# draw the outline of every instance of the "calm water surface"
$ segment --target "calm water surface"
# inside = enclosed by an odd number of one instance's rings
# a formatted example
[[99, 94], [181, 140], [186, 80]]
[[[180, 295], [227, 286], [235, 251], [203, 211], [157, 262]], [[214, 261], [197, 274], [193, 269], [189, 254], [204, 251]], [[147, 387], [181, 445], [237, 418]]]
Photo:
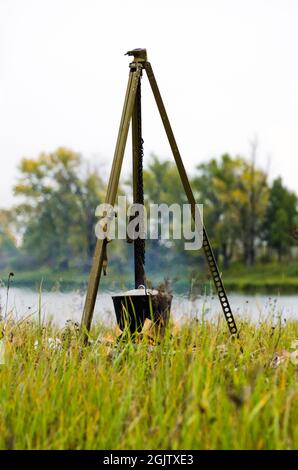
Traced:
[[[286, 319], [294, 318], [298, 320], [298, 296], [243, 295], [230, 293], [229, 297], [232, 310], [236, 316], [244, 316], [255, 321], [262, 317], [270, 315], [281, 316]], [[60, 327], [69, 319], [80, 322], [85, 296], [84, 292], [76, 291], [69, 292], [42, 292], [41, 307], [42, 317], [46, 320], [52, 318]], [[172, 306], [172, 315], [176, 321], [183, 321], [195, 318], [201, 319], [203, 314], [207, 319], [221, 314], [220, 304], [216, 296], [202, 296], [192, 301], [185, 297], [174, 295]], [[26, 316], [38, 317], [39, 299], [38, 291], [11, 287], [7, 301], [6, 289], [0, 288], [0, 302], [2, 313], [7, 309], [8, 313], [12, 311], [17, 318], [22, 318]], [[94, 318], [112, 326], [115, 322], [115, 316], [110, 293], [100, 293], [97, 299]]]

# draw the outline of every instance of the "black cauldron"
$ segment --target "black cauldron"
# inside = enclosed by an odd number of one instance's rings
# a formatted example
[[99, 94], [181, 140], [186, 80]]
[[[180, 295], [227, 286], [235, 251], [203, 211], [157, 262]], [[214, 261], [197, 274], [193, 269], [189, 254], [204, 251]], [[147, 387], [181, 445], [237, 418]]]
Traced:
[[172, 295], [164, 292], [160, 292], [156, 290], [147, 289], [143, 286], [141, 286], [137, 289], [131, 290], [119, 295], [112, 296], [117, 321], [119, 328], [123, 331], [127, 328], [129, 328], [131, 334], [141, 331], [147, 317], [150, 320], [161, 329], [164, 330], [168, 322], [170, 314]]

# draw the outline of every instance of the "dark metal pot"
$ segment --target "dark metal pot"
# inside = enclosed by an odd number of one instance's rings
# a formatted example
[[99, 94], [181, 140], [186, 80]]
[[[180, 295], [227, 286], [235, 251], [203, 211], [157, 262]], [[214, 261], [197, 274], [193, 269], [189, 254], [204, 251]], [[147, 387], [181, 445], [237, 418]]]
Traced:
[[170, 294], [158, 292], [157, 290], [146, 290], [143, 286], [142, 288], [131, 290], [119, 295], [112, 296], [118, 325], [123, 332], [126, 327], [129, 328], [131, 334], [141, 331], [143, 327], [146, 317], [164, 329], [168, 322], [170, 313], [172, 297]]

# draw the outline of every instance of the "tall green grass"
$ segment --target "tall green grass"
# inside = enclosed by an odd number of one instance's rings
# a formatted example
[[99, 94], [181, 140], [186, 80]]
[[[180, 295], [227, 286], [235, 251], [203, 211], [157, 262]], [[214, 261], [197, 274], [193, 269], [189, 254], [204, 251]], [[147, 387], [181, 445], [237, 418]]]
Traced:
[[[136, 341], [116, 344], [116, 330], [108, 331], [98, 324], [91, 332], [92, 343], [84, 348], [75, 325], [70, 324], [61, 331], [51, 324], [41, 327], [36, 322], [26, 321], [16, 323], [10, 320], [5, 329], [5, 364], [0, 367], [0, 449], [281, 449], [298, 448], [298, 404], [297, 367], [283, 350], [289, 351], [291, 343], [298, 338], [298, 322], [290, 322], [276, 327], [269, 321], [255, 325], [239, 320], [240, 339], [232, 339], [224, 323], [192, 322], [179, 328], [172, 324], [163, 340], [155, 345], [145, 334]], [[276, 353], [284, 358], [278, 366]]]

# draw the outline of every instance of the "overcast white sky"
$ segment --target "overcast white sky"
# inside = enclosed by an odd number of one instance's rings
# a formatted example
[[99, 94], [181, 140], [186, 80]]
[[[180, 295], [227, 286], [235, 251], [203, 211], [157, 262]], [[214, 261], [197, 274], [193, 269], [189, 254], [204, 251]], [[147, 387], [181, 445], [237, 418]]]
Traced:
[[[136, 0], [0, 0], [0, 208], [13, 202], [11, 190], [17, 175], [16, 168], [22, 156], [36, 157], [40, 151], [51, 151], [62, 145], [80, 152], [92, 161], [104, 166], [105, 173], [110, 169], [127, 80], [129, 59], [123, 55], [127, 50], [139, 47], [146, 47], [164, 98], [182, 156], [189, 172], [199, 163], [224, 152], [248, 154], [250, 140], [257, 134], [260, 143], [258, 159], [261, 166], [266, 168], [270, 156], [270, 178], [281, 175], [288, 186], [298, 192], [298, 1], [294, 0], [152, 0], [148, 1]], [[143, 80], [145, 156], [152, 152], [169, 159], [171, 154], [147, 83]], [[129, 172], [131, 159], [127, 151], [124, 171]]]

